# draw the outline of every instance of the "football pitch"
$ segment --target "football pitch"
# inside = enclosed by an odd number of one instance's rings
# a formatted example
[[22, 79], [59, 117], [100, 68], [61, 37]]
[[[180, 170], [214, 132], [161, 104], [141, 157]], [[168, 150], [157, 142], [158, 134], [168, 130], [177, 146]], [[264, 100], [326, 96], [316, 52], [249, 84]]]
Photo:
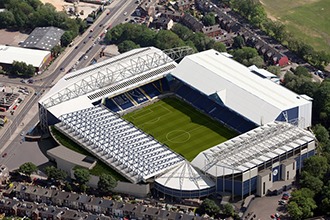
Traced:
[[190, 161], [202, 151], [237, 136], [236, 132], [227, 128], [218, 122], [201, 113], [188, 104], [175, 98], [166, 98], [146, 107], [124, 115], [123, 118], [131, 122], [145, 132], [151, 135], [160, 142], [164, 144]]

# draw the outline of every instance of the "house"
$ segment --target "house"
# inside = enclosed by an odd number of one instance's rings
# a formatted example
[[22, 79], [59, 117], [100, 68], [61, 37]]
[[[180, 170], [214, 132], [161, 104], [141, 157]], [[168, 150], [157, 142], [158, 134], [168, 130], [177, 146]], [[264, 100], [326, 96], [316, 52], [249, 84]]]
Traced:
[[190, 0], [178, 0], [180, 1], [176, 1], [175, 5], [174, 3], [174, 8], [177, 10], [182, 11], [186, 11], [190, 9], [192, 5], [193, 6], [194, 5], [194, 1]]
[[212, 37], [213, 38], [217, 36], [222, 35], [223, 31], [221, 28], [222, 27], [218, 24], [216, 25], [211, 26], [207, 27], [203, 27], [202, 30], [202, 32], [209, 37]]
[[162, 17], [169, 18], [175, 22], [177, 22], [181, 21], [182, 18], [184, 14], [185, 13], [173, 11], [165, 9], [160, 9], [156, 12], [160, 14], [161, 14]]
[[166, 17], [160, 16], [162, 17], [156, 18], [154, 19], [151, 24], [151, 27], [155, 27], [153, 28], [157, 29], [170, 30], [173, 26], [173, 20], [167, 17]]
[[73, 209], [77, 209], [84, 210], [85, 208], [85, 204], [86, 202], [89, 198], [89, 196], [85, 194], [80, 194], [72, 193], [70, 197], [69, 196], [68, 200], [69, 205], [67, 206]]
[[79, 212], [75, 210], [63, 209], [60, 213], [60, 219], [63, 220], [83, 220], [83, 215], [79, 213]]
[[35, 214], [34, 212], [36, 208], [37, 210], [37, 205], [32, 202], [24, 202], [26, 201], [17, 203], [16, 210], [16, 216], [23, 217], [27, 217], [31, 219], [35, 219]]
[[[1, 166], [0, 164], [0, 184], [6, 184], [9, 176], [9, 171], [8, 167], [2, 164]], [[6, 122], [7, 121], [7, 117], [3, 115], [0, 115], [0, 121], [3, 120]]]
[[17, 215], [17, 207], [18, 201], [10, 199], [2, 199], [4, 198], [0, 199], [0, 213], [4, 213], [7, 216], [13, 216]]
[[205, 26], [193, 16], [190, 14], [186, 13], [182, 18], [182, 23], [186, 26], [191, 29], [195, 32], [201, 32], [203, 27]]
[[272, 65], [278, 65], [282, 67], [283, 66], [284, 66], [288, 65], [289, 61], [288, 57], [285, 55], [277, 51], [276, 50], [274, 54], [271, 58]]
[[61, 210], [53, 206], [41, 205], [38, 208], [38, 218], [41, 219], [60, 219], [61, 217]]
[[63, 206], [69, 206], [69, 201], [70, 201], [69, 199], [72, 193], [68, 192], [59, 191], [55, 191], [52, 198], [52, 201], [54, 205]]

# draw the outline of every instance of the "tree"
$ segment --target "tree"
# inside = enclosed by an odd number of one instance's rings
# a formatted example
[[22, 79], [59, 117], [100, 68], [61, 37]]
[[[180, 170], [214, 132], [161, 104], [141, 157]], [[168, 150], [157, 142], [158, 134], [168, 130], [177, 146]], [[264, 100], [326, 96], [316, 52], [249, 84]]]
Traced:
[[23, 175], [29, 176], [33, 173], [37, 171], [37, 166], [31, 162], [29, 162], [22, 164], [19, 168], [18, 170], [19, 172], [25, 174]]
[[212, 47], [212, 49], [216, 50], [220, 52], [226, 52], [226, 47], [223, 43], [219, 42], [215, 42]]
[[233, 217], [235, 215], [235, 211], [233, 207], [230, 203], [226, 203], [223, 207], [223, 210], [222, 211], [224, 215]]
[[290, 215], [293, 219], [303, 219], [308, 218], [313, 216], [313, 210], [317, 207], [315, 202], [313, 198], [315, 194], [311, 190], [306, 188], [302, 188], [302, 189], [292, 192], [292, 197], [291, 195], [290, 201], [288, 205], [288, 211]]
[[101, 174], [101, 176], [99, 178], [98, 184], [98, 188], [101, 192], [105, 193], [109, 193], [110, 192], [117, 186], [117, 182], [111, 175], [107, 174]]
[[84, 168], [75, 168], [74, 172], [74, 176], [77, 182], [78, 183], [84, 185], [89, 181], [91, 177], [90, 174], [89, 170], [88, 170]]
[[305, 171], [303, 171], [300, 176], [300, 178], [299, 182], [301, 186], [307, 188], [311, 190], [316, 194], [322, 191], [323, 183], [321, 179], [312, 175], [309, 173]]
[[205, 26], [211, 26], [215, 25], [216, 21], [215, 18], [215, 14], [213, 13], [209, 13], [203, 17], [202, 21]]
[[183, 46], [185, 45], [183, 41], [173, 32], [168, 30], [160, 30], [157, 34], [155, 38], [155, 46], [160, 49], [165, 50], [163, 49], [167, 49]]
[[2, 11], [4, 12], [0, 12], [0, 28], [6, 28], [10, 27], [15, 24], [15, 18], [12, 12], [10, 11]]
[[133, 49], [141, 47], [139, 45], [130, 40], [126, 40], [124, 41], [119, 44], [118, 45], [118, 50], [121, 54], [122, 53], [129, 51]]
[[245, 46], [245, 42], [243, 37], [240, 35], [237, 36], [233, 38], [233, 42], [232, 47], [236, 49], [237, 48], [241, 49], [242, 48]]
[[280, 76], [281, 72], [281, 68], [278, 66], [268, 66], [267, 69], [268, 71], [276, 75], [276, 76]]
[[327, 172], [329, 167], [328, 163], [327, 158], [326, 158], [322, 156], [313, 156], [304, 160], [304, 163], [303, 170], [307, 172], [311, 175], [315, 177], [323, 178], [324, 176]]
[[313, 131], [317, 139], [321, 144], [322, 145], [326, 144], [329, 140], [329, 133], [325, 127], [320, 124], [317, 124], [313, 127]]
[[25, 62], [13, 61], [11, 68], [11, 73], [15, 75], [24, 76], [33, 76], [35, 72], [35, 68], [31, 64], [27, 65]]
[[177, 23], [172, 27], [171, 31], [172, 31], [178, 35], [182, 40], [186, 42], [187, 41], [192, 38], [192, 37], [194, 34], [192, 30], [185, 26], [178, 23]]
[[306, 77], [311, 78], [311, 75], [306, 68], [302, 66], [298, 66], [294, 71], [294, 74], [298, 76], [302, 76]]
[[71, 31], [66, 31], [61, 37], [61, 45], [64, 47], [68, 46], [72, 41], [73, 39], [73, 35]]
[[300, 208], [296, 202], [290, 202], [287, 207], [288, 213], [290, 214], [291, 218], [295, 220], [299, 220], [302, 219], [303, 213]]
[[208, 199], [205, 199], [201, 205], [200, 205], [199, 209], [199, 213], [201, 214], [205, 214], [205, 213], [209, 215], [210, 216], [215, 216], [219, 214], [220, 213], [220, 209], [218, 205], [212, 200]]
[[57, 167], [51, 166], [49, 166], [45, 168], [46, 175], [48, 176], [48, 179], [55, 179], [56, 181], [60, 181], [65, 180], [68, 175], [67, 174], [65, 171], [55, 168]]
[[60, 45], [56, 45], [52, 48], [51, 52], [53, 57], [57, 57], [61, 52], [62, 51], [62, 47]]

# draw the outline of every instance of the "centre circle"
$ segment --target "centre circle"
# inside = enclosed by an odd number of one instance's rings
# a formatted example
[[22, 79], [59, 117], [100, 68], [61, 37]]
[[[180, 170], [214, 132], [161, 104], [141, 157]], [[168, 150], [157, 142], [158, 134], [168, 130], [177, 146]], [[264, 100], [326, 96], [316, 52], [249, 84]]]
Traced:
[[183, 130], [174, 130], [170, 132], [166, 135], [167, 140], [173, 143], [182, 143], [187, 142], [190, 138], [191, 137], [190, 133]]

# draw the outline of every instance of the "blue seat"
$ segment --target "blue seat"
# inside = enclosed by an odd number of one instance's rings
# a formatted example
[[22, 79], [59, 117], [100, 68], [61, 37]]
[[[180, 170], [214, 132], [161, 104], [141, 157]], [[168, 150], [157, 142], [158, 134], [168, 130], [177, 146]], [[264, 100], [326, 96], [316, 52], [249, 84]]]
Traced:
[[134, 89], [128, 92], [128, 94], [139, 104], [140, 104], [148, 100], [148, 99], [141, 91], [137, 89]]
[[145, 93], [149, 95], [152, 98], [161, 94], [160, 93], [152, 84], [148, 84], [143, 86], [139, 89], [143, 89]]

